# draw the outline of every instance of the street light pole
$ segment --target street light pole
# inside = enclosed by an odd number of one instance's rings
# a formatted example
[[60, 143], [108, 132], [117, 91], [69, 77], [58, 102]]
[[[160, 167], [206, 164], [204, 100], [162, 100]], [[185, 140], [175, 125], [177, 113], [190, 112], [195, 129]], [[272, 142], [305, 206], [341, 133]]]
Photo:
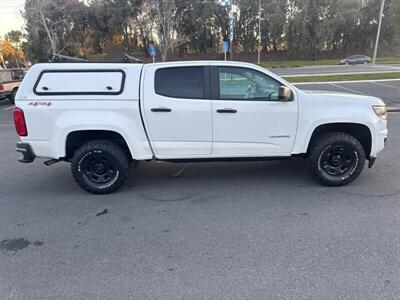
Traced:
[[373, 58], [373, 64], [377, 63], [376, 62], [376, 59], [378, 47], [380, 35], [382, 21], [384, 8], [385, 0], [382, 0], [381, 3], [379, 17], [379, 21], [376, 38], [374, 51]]
[[259, 18], [258, 23], [258, 51], [257, 62], [260, 63], [260, 59], [261, 45], [261, 0], [259, 0], [259, 4], [258, 17]]
[[234, 17], [233, 4], [233, 0], [230, 0], [230, 4], [229, 19], [229, 25], [230, 43], [230, 60], [233, 60], [233, 44], [234, 26]]

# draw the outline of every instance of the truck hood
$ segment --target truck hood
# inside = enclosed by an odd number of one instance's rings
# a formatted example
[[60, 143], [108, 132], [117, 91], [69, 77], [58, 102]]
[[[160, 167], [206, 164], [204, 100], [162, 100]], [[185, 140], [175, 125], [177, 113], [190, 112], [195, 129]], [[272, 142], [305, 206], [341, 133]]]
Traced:
[[350, 102], [370, 105], [385, 105], [384, 101], [380, 98], [366, 95], [353, 94], [349, 93], [329, 91], [307, 90], [302, 90], [302, 92], [308, 95], [312, 96], [313, 100], [317, 101], [332, 100], [342, 103], [344, 102], [346, 103]]

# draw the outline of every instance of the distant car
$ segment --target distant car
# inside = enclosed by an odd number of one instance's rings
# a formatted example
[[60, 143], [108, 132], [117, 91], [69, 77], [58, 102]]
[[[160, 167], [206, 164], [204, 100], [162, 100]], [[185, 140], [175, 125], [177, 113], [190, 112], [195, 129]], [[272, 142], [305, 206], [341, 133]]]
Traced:
[[0, 100], [8, 98], [8, 99], [10, 103], [14, 104], [15, 95], [16, 95], [19, 86], [27, 71], [26, 69], [10, 69], [4, 70], [0, 70]]
[[347, 57], [346, 57], [342, 59], [337, 63], [340, 65], [359, 64], [366, 64], [371, 62], [371, 58], [365, 55], [355, 55]]

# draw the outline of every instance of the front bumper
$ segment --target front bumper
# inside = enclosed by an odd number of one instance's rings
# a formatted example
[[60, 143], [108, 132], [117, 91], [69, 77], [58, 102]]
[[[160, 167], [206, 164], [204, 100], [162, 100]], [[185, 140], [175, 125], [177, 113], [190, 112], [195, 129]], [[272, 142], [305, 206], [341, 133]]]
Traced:
[[376, 159], [376, 157], [370, 157], [369, 159], [368, 168], [372, 168], [375, 163]]
[[[376, 156], [371, 156], [369, 159], [368, 168], [372, 168], [375, 163], [376, 159]], [[383, 142], [385, 148], [387, 141], [387, 137], [386, 135]]]
[[18, 160], [19, 162], [24, 163], [29, 163], [33, 162], [36, 156], [35, 155], [30, 145], [26, 143], [20, 142], [18, 142], [16, 146], [16, 151], [22, 154], [23, 157]]

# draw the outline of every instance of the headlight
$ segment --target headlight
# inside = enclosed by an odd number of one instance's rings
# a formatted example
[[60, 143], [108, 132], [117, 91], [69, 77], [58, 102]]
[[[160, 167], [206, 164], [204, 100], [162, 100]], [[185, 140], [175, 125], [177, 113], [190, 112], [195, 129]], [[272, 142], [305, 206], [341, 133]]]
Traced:
[[376, 115], [382, 119], [386, 120], [387, 118], [387, 107], [382, 105], [376, 105], [378, 106], [373, 106], [372, 108]]

